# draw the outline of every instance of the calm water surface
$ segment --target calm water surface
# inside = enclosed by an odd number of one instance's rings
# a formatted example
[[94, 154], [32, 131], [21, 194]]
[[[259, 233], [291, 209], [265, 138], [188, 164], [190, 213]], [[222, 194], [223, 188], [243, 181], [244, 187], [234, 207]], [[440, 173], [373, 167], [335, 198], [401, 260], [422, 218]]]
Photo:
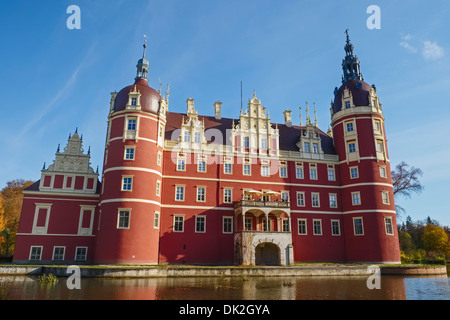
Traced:
[[366, 285], [367, 277], [300, 277], [296, 278], [274, 277], [236, 277], [198, 278], [194, 277], [178, 278], [114, 279], [101, 279], [85, 278], [81, 279], [81, 290], [69, 290], [66, 284], [66, 278], [60, 278], [56, 285], [42, 285], [36, 277], [0, 277], [0, 300], [134, 300], [357, 300], [361, 299], [388, 300], [450, 300], [450, 285], [448, 276], [419, 277], [381, 276], [381, 289], [368, 289]]

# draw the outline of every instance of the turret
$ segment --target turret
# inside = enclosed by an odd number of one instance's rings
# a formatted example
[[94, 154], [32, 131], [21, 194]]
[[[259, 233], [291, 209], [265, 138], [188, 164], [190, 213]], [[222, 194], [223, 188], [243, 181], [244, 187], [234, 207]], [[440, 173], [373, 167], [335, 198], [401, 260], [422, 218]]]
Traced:
[[331, 105], [331, 116], [332, 134], [341, 165], [340, 171], [342, 186], [342, 202], [346, 243], [347, 261], [384, 262], [400, 262], [395, 208], [390, 166], [387, 150], [387, 143], [382, 109], [375, 87], [364, 82], [360, 72], [359, 60], [353, 53], [354, 48], [350, 41], [347, 29], [347, 40], [345, 48], [346, 55], [343, 61], [343, 83], [340, 88], [335, 88], [335, 97]]
[[105, 149], [105, 157], [103, 169], [103, 187], [101, 191], [99, 227], [97, 239], [96, 263], [153, 264], [158, 263], [159, 235], [159, 217], [161, 209], [162, 168], [161, 163], [165, 123], [168, 100], [162, 99], [159, 93], [148, 85], [148, 77], [149, 64], [145, 56], [146, 45], [144, 45], [144, 53], [137, 65], [137, 76], [134, 84], [126, 87], [117, 93], [112, 94]]

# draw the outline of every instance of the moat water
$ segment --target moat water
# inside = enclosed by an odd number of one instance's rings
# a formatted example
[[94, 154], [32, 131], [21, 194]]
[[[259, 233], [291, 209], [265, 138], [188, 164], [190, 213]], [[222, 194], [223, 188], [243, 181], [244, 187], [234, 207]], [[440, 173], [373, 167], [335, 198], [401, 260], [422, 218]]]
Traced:
[[418, 277], [404, 276], [381, 276], [380, 288], [368, 289], [367, 284], [367, 277], [354, 276], [350, 277], [247, 277], [223, 277], [201, 278], [197, 277], [171, 278], [117, 279], [81, 278], [80, 289], [69, 289], [67, 285], [67, 278], [59, 278], [55, 285], [41, 284], [37, 277], [21, 276], [9, 277], [0, 277], [0, 300], [450, 300], [450, 281], [448, 276], [422, 276]]

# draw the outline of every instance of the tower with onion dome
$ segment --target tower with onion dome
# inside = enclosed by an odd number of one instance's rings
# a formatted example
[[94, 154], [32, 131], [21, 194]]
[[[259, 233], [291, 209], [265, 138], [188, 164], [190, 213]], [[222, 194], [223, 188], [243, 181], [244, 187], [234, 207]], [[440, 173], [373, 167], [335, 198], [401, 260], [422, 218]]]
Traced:
[[108, 122], [102, 178], [103, 182], [100, 199], [98, 232], [97, 230], [96, 263], [126, 263], [153, 264], [158, 262], [159, 238], [159, 218], [161, 207], [162, 171], [162, 152], [168, 102], [167, 98], [162, 98], [159, 92], [150, 87], [148, 82], [149, 62], [145, 56], [146, 44], [144, 44], [144, 54], [137, 64], [137, 73], [134, 83], [117, 92], [111, 93], [110, 111], [108, 117]]
[[345, 57], [342, 62], [343, 73], [341, 87], [335, 88], [334, 99], [331, 104], [331, 122], [335, 148], [339, 156], [341, 189], [344, 231], [347, 261], [400, 262], [398, 237], [396, 225], [396, 215], [390, 166], [382, 106], [378, 97], [375, 85], [370, 85], [365, 82], [360, 70], [360, 62], [356, 55], [347, 30], [347, 38], [345, 48]]

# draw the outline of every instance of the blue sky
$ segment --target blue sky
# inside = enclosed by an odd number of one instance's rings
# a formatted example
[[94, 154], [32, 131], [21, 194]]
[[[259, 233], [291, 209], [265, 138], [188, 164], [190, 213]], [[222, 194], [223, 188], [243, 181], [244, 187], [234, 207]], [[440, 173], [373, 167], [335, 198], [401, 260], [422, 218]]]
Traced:
[[[450, 144], [446, 140], [450, 115], [450, 39], [448, 35], [450, 3], [443, 1], [374, 1], [353, 0], [291, 1], [247, 0], [243, 1], [181, 0], [149, 1], [145, 0], [121, 1], [27, 1], [19, 0], [3, 3], [0, 16], [2, 47], [0, 51], [0, 82], [3, 116], [0, 120], [0, 146], [4, 153], [0, 161], [0, 182], [2, 187], [10, 180], [20, 178], [38, 180], [43, 163], [51, 164], [58, 145], [64, 146], [76, 127], [83, 134], [85, 151], [90, 145], [94, 170], [102, 162], [110, 93], [134, 82], [136, 61], [141, 57], [144, 34], [148, 36], [147, 58], [150, 62], [150, 85], [157, 90], [163, 82], [163, 91], [170, 82], [170, 111], [186, 112], [186, 98], [193, 97], [200, 114], [213, 115], [213, 103], [218, 100], [223, 101], [223, 117], [237, 117], [240, 109], [240, 80], [243, 84], [244, 106], [254, 91], [270, 113], [273, 122], [283, 123], [282, 110], [292, 109], [294, 122], [298, 121], [300, 105], [304, 107], [306, 101], [316, 103], [320, 129], [326, 131], [330, 123], [329, 109], [334, 89], [341, 81], [341, 61], [344, 56], [345, 29], [349, 28], [365, 81], [376, 85], [385, 116], [389, 151], [392, 168], [401, 161], [422, 169], [425, 189], [421, 195], [397, 199], [397, 203], [407, 211], [400, 221], [410, 215], [414, 221], [430, 216], [444, 225], [450, 225], [450, 210], [446, 200], [450, 189]], [[66, 25], [68, 5], [77, 4], [81, 10], [81, 30], [69, 30]], [[365, 24], [370, 15], [366, 12], [368, 5], [379, 5], [381, 12], [381, 29], [369, 30]]]

